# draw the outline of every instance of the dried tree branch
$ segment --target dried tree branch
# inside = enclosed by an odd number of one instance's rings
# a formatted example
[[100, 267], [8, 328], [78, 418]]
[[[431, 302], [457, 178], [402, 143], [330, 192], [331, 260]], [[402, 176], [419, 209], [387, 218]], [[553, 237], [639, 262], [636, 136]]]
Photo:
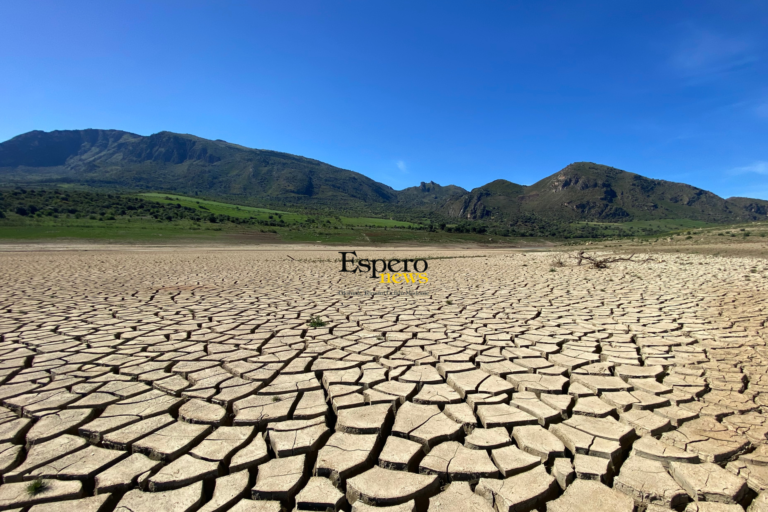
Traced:
[[603, 269], [607, 268], [609, 264], [625, 261], [630, 261], [636, 263], [647, 263], [657, 261], [649, 256], [643, 259], [634, 259], [635, 255], [634, 253], [628, 256], [615, 256], [599, 257], [596, 255], [588, 255], [583, 250], [576, 253], [574, 257], [576, 260], [576, 264], [580, 266], [583, 262], [587, 262], [592, 268], [599, 269]]

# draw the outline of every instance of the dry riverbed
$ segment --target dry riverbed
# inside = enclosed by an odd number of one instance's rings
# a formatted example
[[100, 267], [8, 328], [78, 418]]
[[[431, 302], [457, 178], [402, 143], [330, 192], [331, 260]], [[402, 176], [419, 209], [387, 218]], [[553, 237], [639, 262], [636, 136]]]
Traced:
[[464, 511], [480, 512], [681, 510], [685, 511], [768, 511], [768, 349], [766, 343], [768, 262], [758, 254], [734, 257], [649, 251], [653, 261], [613, 263], [601, 271], [553, 253], [500, 249], [403, 248], [358, 250], [359, 258], [428, 260], [428, 283], [386, 284], [368, 274], [342, 272], [338, 249], [307, 246], [211, 247], [17, 246], [0, 251], [0, 510], [97, 512], [341, 510], [361, 512]]

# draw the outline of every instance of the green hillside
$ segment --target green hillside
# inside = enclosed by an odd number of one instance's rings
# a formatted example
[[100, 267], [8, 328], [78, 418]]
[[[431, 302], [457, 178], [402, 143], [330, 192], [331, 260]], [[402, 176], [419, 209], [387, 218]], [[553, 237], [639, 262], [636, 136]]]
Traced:
[[763, 216], [768, 215], [768, 201], [764, 200], [741, 197], [732, 197], [727, 199], [728, 202], [742, 209], [759, 216]]
[[71, 187], [28, 189], [18, 188], [0, 189], [0, 240], [77, 239], [144, 241], [173, 239], [263, 241], [290, 241], [359, 244], [367, 245], [379, 243], [505, 243], [523, 240], [587, 240], [617, 237], [650, 237], [687, 228], [696, 228], [709, 225], [701, 221], [675, 220], [612, 222], [580, 221], [572, 222], [522, 216], [513, 223], [493, 223], [482, 220], [469, 221], [409, 223], [385, 218], [340, 216], [269, 209], [187, 196], [157, 193], [123, 194], [78, 190]]
[[667, 219], [689, 220], [710, 223], [745, 222], [768, 219], [768, 201], [744, 198], [723, 199], [710, 192], [689, 185], [650, 178], [595, 163], [577, 162], [527, 187], [500, 179], [469, 191], [456, 186], [425, 183], [398, 191], [356, 172], [341, 169], [313, 159], [273, 151], [248, 148], [220, 140], [210, 140], [190, 135], [165, 132], [144, 136], [117, 130], [89, 129], [51, 132], [33, 131], [0, 143], [0, 185], [34, 188], [65, 187], [129, 194], [143, 193], [145, 199], [174, 203], [199, 211], [258, 221], [280, 220], [286, 225], [301, 223], [316, 217], [335, 219], [342, 225], [365, 226], [447, 225], [460, 232], [472, 230], [461, 223], [483, 223], [477, 229], [532, 235], [573, 232], [562, 227], [577, 222], [623, 223]]
[[274, 151], [251, 149], [218, 140], [214, 141], [184, 134], [162, 132], [146, 137], [116, 130], [78, 130], [80, 131], [29, 132], [0, 144], [0, 178], [7, 183], [74, 183], [96, 187], [116, 187], [135, 190], [160, 190], [189, 195], [204, 193], [209, 197], [236, 198], [249, 201], [260, 200], [276, 204], [299, 204], [310, 202], [317, 205], [338, 206], [344, 202], [351, 202], [351, 206], [394, 201], [396, 195], [393, 189], [354, 172], [337, 168], [316, 160]]
[[529, 216], [565, 221], [592, 220], [623, 222], [662, 219], [685, 219], [706, 222], [736, 222], [766, 219], [765, 210], [755, 206], [760, 200], [728, 201], [712, 193], [689, 185], [648, 178], [607, 166], [586, 162], [568, 165], [562, 170], [529, 186], [522, 186], [502, 180], [498, 180], [473, 190], [465, 195], [447, 202], [439, 211], [450, 217], [472, 220], [489, 219], [499, 222], [513, 222]]

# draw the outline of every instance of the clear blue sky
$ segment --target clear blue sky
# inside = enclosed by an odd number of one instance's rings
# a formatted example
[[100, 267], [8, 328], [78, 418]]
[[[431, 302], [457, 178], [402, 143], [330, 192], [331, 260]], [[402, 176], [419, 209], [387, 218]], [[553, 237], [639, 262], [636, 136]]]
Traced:
[[694, 1], [432, 1], [210, 1], [66, 1], [6, 0], [0, 3], [0, 141], [34, 129], [116, 128], [146, 135], [165, 129], [311, 157], [364, 174], [399, 189], [429, 180], [472, 188], [499, 178], [528, 185], [575, 161], [593, 161], [656, 178], [687, 182], [724, 196], [743, 195], [768, 199], [768, 5], [764, 0]]

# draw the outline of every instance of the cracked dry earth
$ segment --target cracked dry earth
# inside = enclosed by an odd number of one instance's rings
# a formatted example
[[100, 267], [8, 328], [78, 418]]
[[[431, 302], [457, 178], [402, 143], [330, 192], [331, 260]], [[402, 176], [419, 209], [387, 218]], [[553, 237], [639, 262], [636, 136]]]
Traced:
[[[102, 512], [340, 510], [361, 512], [464, 511], [482, 512], [675, 510], [725, 512], [768, 510], [768, 353], [766, 331], [768, 297], [760, 275], [750, 271], [763, 261], [666, 254], [663, 262], [618, 264], [600, 272], [581, 265], [550, 270], [551, 254], [467, 251], [468, 258], [430, 260], [428, 285], [384, 285], [361, 275], [340, 274], [336, 251], [304, 253], [295, 262], [279, 251], [194, 251], [0, 253], [0, 510]], [[351, 290], [419, 290], [427, 295], [341, 296], [338, 291]], [[311, 317], [320, 317], [327, 325], [310, 327]]]

